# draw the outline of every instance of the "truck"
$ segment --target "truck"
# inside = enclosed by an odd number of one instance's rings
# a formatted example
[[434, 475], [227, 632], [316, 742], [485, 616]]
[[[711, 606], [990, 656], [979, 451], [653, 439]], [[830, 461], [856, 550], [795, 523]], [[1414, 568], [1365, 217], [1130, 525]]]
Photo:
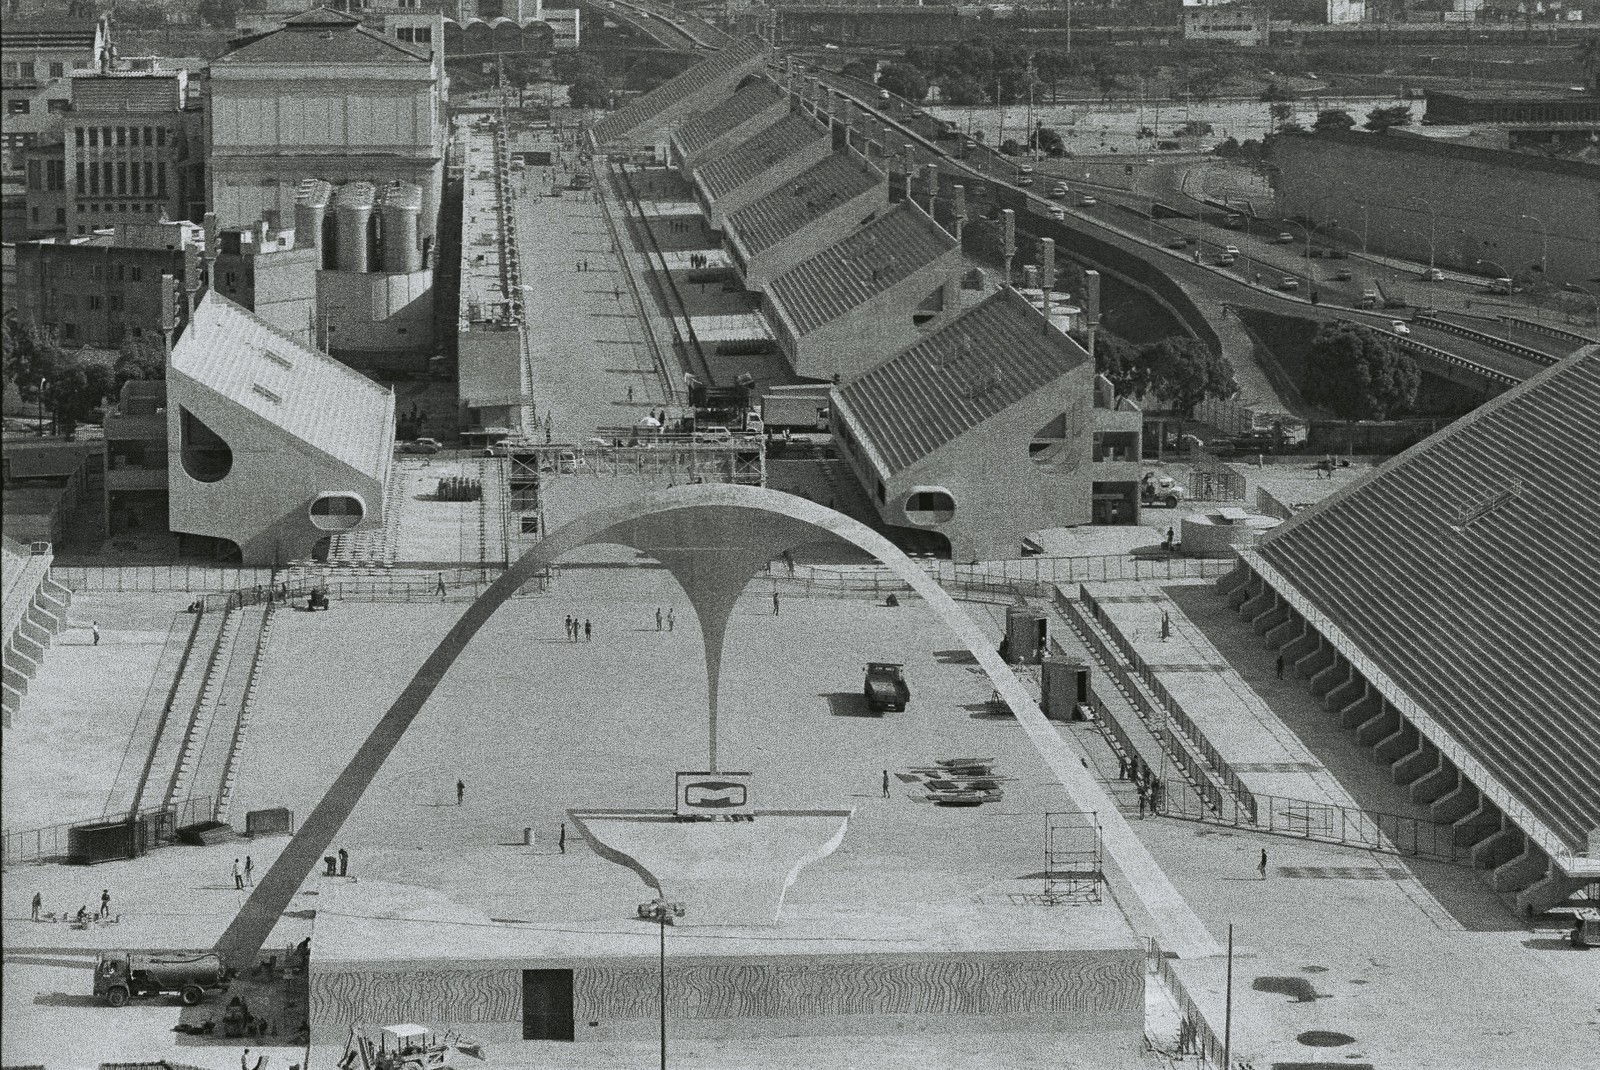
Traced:
[[817, 394], [807, 395], [770, 394], [762, 396], [760, 415], [764, 429], [768, 431], [784, 429], [810, 431], [826, 431], [829, 427], [830, 405], [827, 396]]
[[1171, 508], [1176, 508], [1179, 503], [1189, 497], [1187, 489], [1171, 477], [1162, 473], [1149, 472], [1141, 479], [1140, 488], [1141, 503], [1147, 505], [1164, 504]]
[[107, 951], [101, 953], [94, 975], [94, 995], [102, 998], [112, 1007], [123, 1007], [132, 996], [144, 998], [171, 993], [177, 993], [185, 1005], [193, 1006], [203, 1001], [207, 995], [224, 989], [232, 975], [216, 953], [179, 951], [151, 952]]
[[904, 678], [902, 663], [873, 662], [866, 665], [863, 693], [870, 710], [875, 712], [904, 710], [910, 698], [910, 689]]

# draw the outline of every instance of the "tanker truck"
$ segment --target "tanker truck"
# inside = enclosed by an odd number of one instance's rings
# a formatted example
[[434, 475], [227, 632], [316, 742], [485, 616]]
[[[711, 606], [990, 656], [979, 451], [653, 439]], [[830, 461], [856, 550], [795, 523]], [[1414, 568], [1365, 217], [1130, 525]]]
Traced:
[[108, 951], [101, 954], [94, 976], [94, 994], [114, 1007], [122, 1007], [132, 997], [149, 997], [169, 993], [177, 993], [185, 1005], [197, 1005], [210, 993], [224, 988], [232, 972], [225, 968], [219, 956], [209, 952], [187, 951], [146, 952]]

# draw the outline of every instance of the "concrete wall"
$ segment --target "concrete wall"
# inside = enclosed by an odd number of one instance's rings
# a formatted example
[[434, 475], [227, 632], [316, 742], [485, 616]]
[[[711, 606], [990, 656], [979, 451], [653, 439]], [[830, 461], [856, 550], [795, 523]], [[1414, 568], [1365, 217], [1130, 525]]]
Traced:
[[1548, 231], [1548, 274], [1550, 282], [1586, 285], [1600, 263], [1600, 185], [1592, 168], [1515, 153], [1447, 145], [1417, 145], [1413, 135], [1290, 136], [1278, 139], [1274, 159], [1281, 168], [1277, 191], [1279, 207], [1288, 215], [1338, 222], [1342, 238], [1365, 231], [1369, 250], [1428, 263], [1431, 237], [1437, 265], [1494, 276], [1504, 270], [1518, 276], [1544, 258]]
[[319, 331], [325, 330], [326, 350], [356, 367], [381, 366], [383, 354], [408, 355], [432, 352], [434, 332], [433, 270], [426, 269], [409, 274], [357, 273], [324, 270], [317, 273]]
[[[868, 372], [902, 350], [913, 345], [955, 315], [961, 259], [958, 250], [953, 249], [891, 287], [804, 336], [794, 338], [786, 321], [776, 332], [797, 376], [827, 380], [837, 373], [846, 381]], [[919, 326], [911, 318], [917, 307], [935, 288], [946, 287], [944, 310]], [[774, 307], [768, 302], [769, 317], [778, 320]]]
[[[860, 955], [773, 955], [765, 959], [671, 955], [667, 1008], [673, 1037], [738, 1038], [756, 1035], [859, 1035], [1016, 1030], [1043, 1032], [1126, 1031], [1137, 1039], [1144, 1025], [1143, 951], [1132, 949]], [[657, 966], [653, 955], [632, 958], [394, 964], [312, 963], [309, 996], [313, 1040], [323, 1044], [344, 1039], [350, 1022], [421, 1021], [502, 1045], [521, 1042], [522, 969], [573, 969], [575, 1041], [649, 1040], [658, 1034]]]
[[[240, 547], [244, 566], [261, 567], [309, 556], [315, 543], [328, 533], [312, 526], [308, 509], [320, 493], [353, 492], [362, 498], [367, 511], [358, 531], [382, 528], [383, 483], [355, 470], [290, 435], [268, 421], [205, 388], [183, 374], [169, 369], [167, 383], [169, 526], [172, 531], [228, 539]], [[185, 408], [225, 441], [233, 453], [229, 473], [214, 483], [193, 479], [182, 463], [180, 421]]]
[[213, 273], [213, 288], [249, 310], [278, 330], [307, 345], [316, 344], [312, 329], [316, 309], [317, 269], [320, 262], [320, 250], [298, 243], [296, 248], [247, 257], [227, 254], [218, 256]]
[[797, 265], [816, 251], [831, 247], [858, 229], [868, 217], [888, 207], [887, 183], [880, 183], [860, 195], [814, 217], [787, 239], [749, 258], [744, 267], [744, 284], [750, 290], [763, 291], [774, 278]]

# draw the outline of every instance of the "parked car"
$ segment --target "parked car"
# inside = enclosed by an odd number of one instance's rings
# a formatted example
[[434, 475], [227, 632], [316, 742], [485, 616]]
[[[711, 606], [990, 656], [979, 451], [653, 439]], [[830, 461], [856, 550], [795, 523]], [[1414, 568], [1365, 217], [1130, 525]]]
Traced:
[[1215, 258], [1214, 263], [1218, 266], [1231, 266], [1236, 263], [1237, 257], [1233, 254], [1225, 252]]
[[[1147, 472], [1143, 477], [1140, 484], [1141, 504], [1148, 505], [1163, 504], [1170, 508], [1176, 508], [1178, 504], [1189, 497], [1187, 489], [1165, 473]], [[1195, 440], [1197, 450], [1202, 444]]]
[[1443, 281], [1444, 275], [1440, 269], [1434, 268], [1425, 269], [1421, 274], [1421, 278], [1429, 282]]
[[900, 711], [905, 709], [910, 697], [910, 689], [903, 676], [903, 667], [900, 663], [874, 662], [866, 666], [863, 688], [863, 694], [870, 710], [880, 712], [885, 710]]
[[709, 425], [694, 432], [693, 442], [715, 444], [726, 443], [732, 440], [732, 434], [726, 426], [714, 425]]
[[1332, 275], [1333, 281], [1350, 281], [1353, 277], [1352, 272], [1346, 268], [1341, 268]]
[[1284, 276], [1277, 285], [1277, 289], [1286, 292], [1293, 292], [1298, 290], [1298, 280], [1290, 276]]
[[1326, 256], [1330, 259], [1342, 260], [1348, 258], [1348, 252], [1341, 248], [1331, 248], [1326, 251]]
[[93, 986], [94, 994], [102, 998], [112, 1007], [122, 1007], [133, 997], [150, 997], [168, 993], [177, 993], [185, 1005], [193, 1006], [203, 1001], [208, 993], [223, 991], [232, 974], [215, 953], [174, 951], [158, 952], [105, 951], [101, 953], [95, 971]]
[[1079, 207], [1091, 207], [1096, 206], [1098, 202], [1096, 198], [1091, 196], [1084, 196], [1079, 199], [1078, 204]]
[[1180, 236], [1168, 240], [1165, 244], [1168, 249], [1185, 249], [1189, 247], [1191, 243], [1190, 239], [1186, 237]]
[[1273, 239], [1273, 243], [1286, 245], [1293, 244], [1296, 240], [1293, 234], [1286, 232], [1281, 232]]
[[443, 447], [436, 439], [424, 437], [403, 443], [400, 451], [405, 454], [420, 455], [431, 455], [440, 452]]
[[1390, 328], [1395, 334], [1402, 335], [1411, 335], [1411, 330], [1405, 322], [1400, 320], [1392, 320], [1390, 324]]
[[1379, 304], [1380, 298], [1378, 290], [1372, 287], [1364, 289], [1358, 302], [1358, 306], [1364, 308], [1375, 308]]

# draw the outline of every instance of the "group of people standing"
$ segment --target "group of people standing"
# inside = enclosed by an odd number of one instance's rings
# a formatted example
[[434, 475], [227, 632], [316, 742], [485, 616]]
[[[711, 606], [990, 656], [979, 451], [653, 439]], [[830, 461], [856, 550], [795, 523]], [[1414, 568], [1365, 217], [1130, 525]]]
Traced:
[[565, 620], [565, 628], [568, 640], [576, 642], [579, 638], [579, 634], [581, 630], [583, 641], [592, 641], [592, 629], [591, 622], [586, 619], [581, 620], [574, 616], [568, 615]]
[[663, 615], [663, 609], [658, 607], [655, 612], [655, 616], [656, 630], [659, 632], [663, 630], [663, 624], [665, 624], [665, 630], [670, 632], [674, 630], [675, 624], [675, 611], [672, 607], [668, 607]]
[[709, 258], [706, 254], [700, 253], [690, 253], [690, 268], [701, 269], [708, 267], [709, 262]]

